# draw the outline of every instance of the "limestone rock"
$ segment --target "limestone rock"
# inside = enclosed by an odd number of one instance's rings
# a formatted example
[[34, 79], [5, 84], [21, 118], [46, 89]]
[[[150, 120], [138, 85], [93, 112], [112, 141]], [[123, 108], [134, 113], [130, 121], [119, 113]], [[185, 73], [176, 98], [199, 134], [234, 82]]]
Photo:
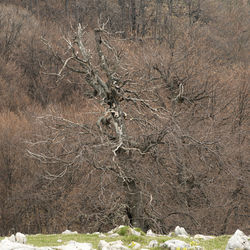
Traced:
[[79, 243], [74, 241], [70, 241], [67, 245], [60, 246], [59, 249], [62, 250], [92, 250], [92, 244], [90, 243]]
[[139, 249], [141, 246], [142, 245], [138, 243], [133, 241], [133, 242], [130, 243], [129, 246], [134, 249]]
[[73, 232], [69, 230], [65, 230], [65, 231], [61, 233], [63, 234], [78, 234], [78, 232], [76, 231]]
[[182, 227], [177, 226], [175, 229], [175, 233], [176, 235], [182, 237], [186, 237], [184, 238], [188, 237], [188, 234], [184, 228]]
[[208, 236], [200, 234], [196, 234], [194, 237], [194, 239], [197, 239], [208, 240], [216, 238], [213, 236]]
[[158, 247], [158, 241], [157, 240], [153, 240], [149, 242], [148, 246], [149, 248]]
[[137, 231], [132, 228], [130, 228], [130, 231], [132, 235], [141, 236], [141, 233]]
[[226, 250], [233, 250], [237, 249], [242, 250], [250, 250], [250, 243], [247, 236], [241, 231], [238, 229], [237, 229], [233, 236], [229, 239], [228, 244], [227, 242]]
[[52, 250], [52, 248], [48, 247], [36, 247], [29, 245], [16, 242], [11, 241], [7, 236], [4, 240], [0, 241], [0, 249], [3, 250]]
[[98, 236], [102, 238], [106, 237], [106, 235], [102, 233], [101, 232]]
[[114, 233], [109, 236], [112, 237], [112, 238], [120, 236], [118, 233]]
[[109, 242], [109, 243], [104, 240], [100, 240], [98, 247], [98, 250], [126, 250], [130, 249], [128, 248], [127, 247], [123, 245], [123, 242], [119, 240], [120, 241]]
[[169, 240], [161, 244], [160, 243], [160, 247], [169, 248], [171, 250], [175, 250], [177, 248], [181, 248], [179, 249], [186, 248], [192, 247], [190, 245], [183, 241], [172, 239], [174, 240]]
[[156, 237], [158, 235], [154, 233], [153, 232], [151, 229], [149, 229], [146, 234], [148, 236], [152, 237]]
[[108, 232], [108, 234], [112, 234], [119, 230], [121, 228], [126, 226], [122, 225], [119, 225], [121, 226], [116, 227]]
[[27, 239], [25, 235], [19, 232], [17, 232], [15, 237], [16, 241], [17, 242], [23, 244], [25, 244], [27, 241]]

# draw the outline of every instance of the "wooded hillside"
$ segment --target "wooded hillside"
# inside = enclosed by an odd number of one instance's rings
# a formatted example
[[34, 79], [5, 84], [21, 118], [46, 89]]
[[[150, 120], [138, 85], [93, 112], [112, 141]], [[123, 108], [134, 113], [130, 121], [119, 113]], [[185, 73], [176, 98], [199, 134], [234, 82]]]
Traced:
[[249, 235], [250, 197], [249, 150], [249, 69], [250, 29], [249, 20], [250, 2], [242, 0], [51, 0], [1, 0], [0, 5], [0, 235], [6, 235], [13, 231], [20, 231], [24, 233], [57, 233], [67, 229], [83, 232], [106, 231], [118, 225], [126, 224], [161, 233], [167, 233], [178, 225], [183, 226], [189, 233], [220, 234], [232, 233], [239, 228]]

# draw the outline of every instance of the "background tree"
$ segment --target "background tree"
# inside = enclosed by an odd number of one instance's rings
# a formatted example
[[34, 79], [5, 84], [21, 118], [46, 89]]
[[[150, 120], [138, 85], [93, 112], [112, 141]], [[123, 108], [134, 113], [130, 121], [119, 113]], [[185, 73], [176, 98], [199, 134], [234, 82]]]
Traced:
[[[228, 234], [239, 228], [247, 233], [249, 186], [248, 164], [249, 90], [248, 84], [249, 74], [248, 42], [249, 38], [248, 5], [240, 1], [162, 1], [157, 13], [157, 1], [139, 0], [125, 2], [124, 27], [121, 21], [121, 9], [118, 1], [78, 1], [68, 0], [68, 15], [65, 19], [65, 1], [37, 1], [38, 5], [29, 10], [30, 1], [18, 1], [12, 0], [0, 5], [0, 54], [0, 117], [1, 121], [0, 144], [0, 177], [2, 181], [0, 187], [0, 227], [2, 236], [13, 230], [28, 233], [49, 233], [60, 232], [67, 228], [81, 232], [106, 231], [120, 224], [138, 225], [145, 230], [151, 228], [158, 232], [167, 233], [177, 225], [182, 225], [191, 233]], [[137, 33], [133, 31], [132, 6], [135, 6]], [[101, 23], [109, 20], [104, 29], [98, 26], [98, 17]], [[87, 26], [82, 34], [81, 28]], [[159, 26], [155, 25], [156, 18]]]

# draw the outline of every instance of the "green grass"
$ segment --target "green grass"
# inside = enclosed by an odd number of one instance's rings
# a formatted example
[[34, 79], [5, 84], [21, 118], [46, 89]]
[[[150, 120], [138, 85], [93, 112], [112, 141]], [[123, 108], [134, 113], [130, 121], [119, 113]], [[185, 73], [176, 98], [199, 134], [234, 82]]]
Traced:
[[205, 249], [206, 250], [224, 249], [225, 249], [228, 241], [231, 236], [226, 235], [224, 236], [219, 236], [213, 239], [209, 240], [201, 240], [199, 241], [201, 246], [203, 246]]
[[[45, 246], [56, 246], [63, 245], [72, 240], [81, 243], [92, 243], [94, 248], [97, 248], [99, 242], [102, 238], [101, 239], [98, 235], [84, 234], [76, 234], [68, 235], [60, 234], [44, 235], [38, 234], [40, 235], [28, 235], [27, 238], [27, 244], [29, 244], [40, 247]], [[60, 242], [56, 241], [58, 240], [63, 240]]]
[[[151, 240], [157, 240], [159, 244], [171, 239], [178, 239], [186, 242], [194, 246], [198, 245], [202, 247], [206, 250], [224, 250], [228, 241], [231, 236], [219, 236], [214, 239], [209, 240], [205, 240], [199, 239], [200, 240], [195, 240], [191, 238], [173, 237], [163, 236], [153, 237], [149, 237], [144, 235], [140, 236], [132, 235], [128, 232], [129, 228], [125, 227], [124, 229], [122, 228], [119, 229], [120, 236], [112, 238], [107, 233], [105, 237], [99, 237], [99, 235], [87, 234], [73, 234], [67, 235], [63, 234], [41, 235], [43, 234], [31, 235], [27, 235], [27, 244], [28, 244], [40, 247], [45, 246], [54, 246], [54, 247], [58, 246], [63, 245], [72, 240], [81, 243], [91, 243], [96, 250], [100, 240], [104, 240], [108, 242], [114, 241], [121, 240], [123, 241], [124, 245], [128, 246], [132, 242], [139, 242], [144, 249], [147, 246]], [[153, 250], [162, 249], [162, 248], [158, 247]], [[1, 240], [4, 238], [2, 236], [0, 239]], [[62, 242], [58, 242], [59, 239]]]
[[129, 234], [130, 230], [130, 227], [126, 226], [122, 227], [121, 228], [117, 230], [117, 232], [120, 236], [124, 236]]

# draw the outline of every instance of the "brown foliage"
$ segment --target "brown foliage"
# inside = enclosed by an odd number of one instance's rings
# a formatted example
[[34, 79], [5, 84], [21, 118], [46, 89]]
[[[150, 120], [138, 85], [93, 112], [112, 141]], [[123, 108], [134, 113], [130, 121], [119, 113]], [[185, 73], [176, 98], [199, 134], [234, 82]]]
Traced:
[[[7, 235], [12, 229], [26, 233], [44, 233], [61, 232], [66, 228], [79, 231], [105, 231], [119, 224], [131, 224], [160, 232], [167, 233], [177, 225], [183, 226], [191, 233], [228, 234], [239, 228], [248, 233], [249, 201], [249, 88], [249, 21], [247, 17], [249, 6], [240, 1], [172, 1], [157, 2], [151, 1], [130, 1], [129, 5], [122, 1], [50, 1], [37, 1], [38, 5], [30, 5], [31, 1], [12, 1], [0, 4], [0, 227], [0, 234]], [[88, 25], [83, 41], [90, 54], [92, 74], [75, 72], [71, 69], [86, 69], [86, 63], [80, 60], [70, 61], [67, 67], [62, 67], [74, 48], [80, 55], [80, 51], [75, 42], [72, 47], [67, 41], [77, 41], [72, 26], [79, 22]], [[109, 69], [115, 75], [109, 75], [101, 63], [102, 57], [96, 51], [96, 38], [92, 28], [98, 26], [98, 16], [101, 22], [110, 19], [106, 26], [109, 31], [124, 31], [116, 34], [101, 33], [99, 45]], [[103, 119], [107, 110], [118, 112], [118, 118], [124, 111], [127, 117], [121, 122], [127, 129], [122, 144], [118, 146], [117, 117], [108, 116], [100, 131], [97, 123]], [[121, 92], [111, 86], [111, 92], [102, 99], [103, 90], [94, 89], [88, 84], [99, 75], [105, 84], [117, 77]]]

